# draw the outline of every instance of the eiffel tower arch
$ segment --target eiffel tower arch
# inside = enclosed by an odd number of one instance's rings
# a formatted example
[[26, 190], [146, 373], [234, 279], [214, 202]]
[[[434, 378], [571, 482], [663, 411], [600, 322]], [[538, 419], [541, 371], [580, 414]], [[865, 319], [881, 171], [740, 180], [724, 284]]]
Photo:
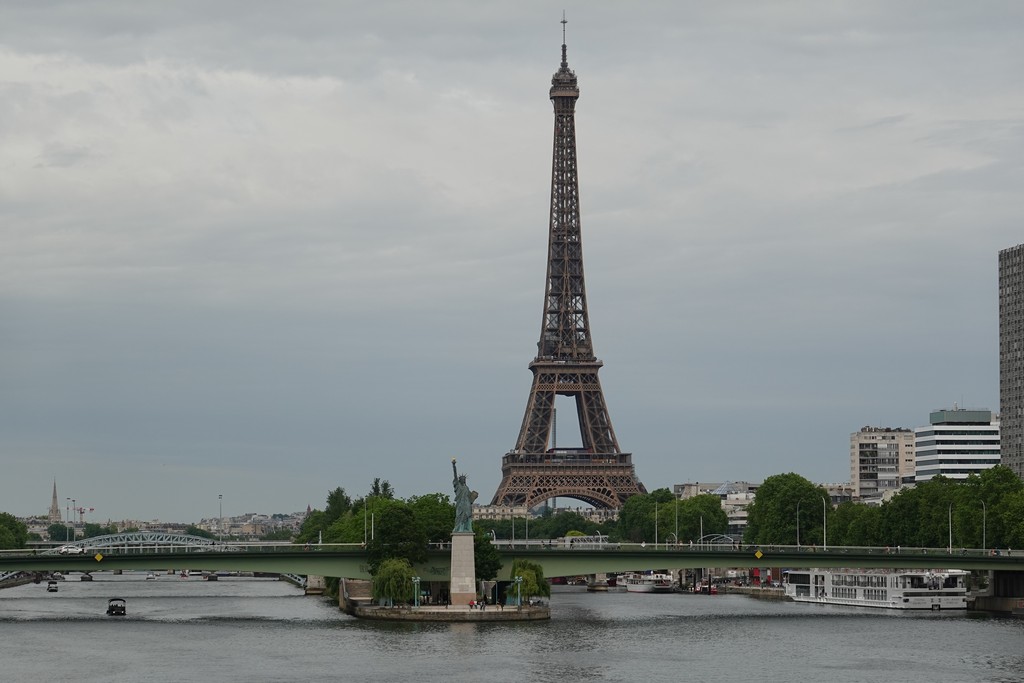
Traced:
[[[502, 458], [502, 481], [490, 504], [532, 506], [557, 496], [574, 498], [600, 508], [619, 508], [629, 496], [647, 491], [636, 475], [631, 454], [620, 451], [597, 373], [603, 364], [594, 354], [587, 306], [582, 251], [574, 110], [579, 94], [575, 73], [568, 67], [564, 30], [561, 67], [553, 76], [550, 97], [554, 107], [554, 130], [547, 270], [542, 324], [537, 357], [528, 365], [534, 377], [522, 425], [515, 447]], [[573, 398], [583, 446], [574, 448], [551, 448], [557, 395]]]

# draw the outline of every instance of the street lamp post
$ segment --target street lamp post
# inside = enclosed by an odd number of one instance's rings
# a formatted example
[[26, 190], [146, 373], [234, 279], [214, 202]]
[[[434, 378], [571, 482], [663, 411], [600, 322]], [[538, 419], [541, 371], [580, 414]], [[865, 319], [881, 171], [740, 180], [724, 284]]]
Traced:
[[674, 498], [673, 502], [674, 506], [675, 520], [675, 526], [674, 530], [675, 542], [678, 546], [679, 541], [678, 536], [678, 506], [679, 500]]
[[983, 508], [983, 550], [987, 550], [986, 525], [987, 510], [986, 505], [984, 500], [980, 500]]
[[66, 500], [66, 521], [67, 525], [66, 532], [66, 542], [70, 543], [71, 539], [70, 535], [71, 535], [72, 524], [71, 520], [70, 505], [71, 498], [67, 497]]
[[827, 552], [827, 511], [826, 500], [824, 496], [822, 497], [823, 507], [823, 550]]
[[517, 609], [521, 609], [521, 588], [523, 577], [521, 576], [514, 577], [514, 581], [516, 585], [517, 593]]
[[419, 606], [419, 600], [420, 592], [419, 588], [421, 579], [419, 576], [412, 576], [412, 582], [414, 586], [414, 606], [418, 608]]
[[77, 540], [77, 529], [74, 520], [74, 516], [77, 510], [77, 500], [72, 497], [72, 510], [71, 508], [72, 516], [71, 523], [72, 527], [71, 531], [72, 541]]
[[948, 505], [948, 549], [947, 547], [948, 554], [952, 554], [952, 519], [951, 515], [952, 503], [951, 501]]
[[223, 542], [223, 524], [222, 503], [223, 495], [218, 493], [219, 509], [219, 516], [218, 523], [219, 539], [222, 544]]
[[658, 545], [658, 506], [655, 502], [655, 526], [654, 535], [655, 549]]
[[796, 511], [796, 539], [797, 549], [800, 550], [800, 514], [799, 516], [801, 500], [798, 500]]

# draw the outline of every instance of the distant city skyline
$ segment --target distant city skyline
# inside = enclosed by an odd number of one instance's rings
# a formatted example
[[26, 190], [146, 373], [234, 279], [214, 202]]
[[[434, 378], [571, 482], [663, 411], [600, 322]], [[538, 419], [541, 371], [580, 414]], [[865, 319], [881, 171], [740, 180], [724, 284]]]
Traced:
[[[498, 488], [502, 456], [516, 443], [542, 306], [551, 160], [550, 79], [560, 60], [562, 6], [460, 2], [305, 6], [231, 0], [208, 6], [97, 2], [85, 13], [60, 2], [0, 5], [0, 86], [6, 106], [0, 133], [0, 237], [0, 509], [21, 516], [46, 512], [52, 480], [101, 519], [199, 519], [246, 510], [319, 508], [337, 485], [358, 498], [380, 477], [401, 497], [449, 489], [452, 456], [484, 500]], [[999, 408], [998, 253], [1021, 242], [1024, 91], [1019, 87], [1024, 13], [1015, 3], [842, 3], [619, 3], [574, 1], [565, 5], [570, 56], [582, 92], [576, 110], [581, 212], [589, 311], [604, 392], [618, 439], [649, 491], [687, 481], [756, 480], [791, 470], [815, 482], [843, 482], [849, 477], [849, 434], [864, 425], [926, 425], [931, 411], [954, 404]], [[575, 446], [574, 421], [558, 419], [559, 445]]]

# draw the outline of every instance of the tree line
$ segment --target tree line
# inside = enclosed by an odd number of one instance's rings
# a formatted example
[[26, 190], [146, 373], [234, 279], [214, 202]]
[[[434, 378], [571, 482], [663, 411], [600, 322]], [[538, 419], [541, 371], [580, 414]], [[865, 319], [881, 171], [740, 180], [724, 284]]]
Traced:
[[948, 548], [1024, 548], [1024, 482], [1006, 467], [996, 466], [959, 481], [940, 476], [900, 491], [878, 506], [844, 501], [833, 509], [827, 490], [794, 473], [778, 474], [765, 479], [748, 508], [748, 522], [744, 542], [758, 544], [805, 545], [851, 546]]

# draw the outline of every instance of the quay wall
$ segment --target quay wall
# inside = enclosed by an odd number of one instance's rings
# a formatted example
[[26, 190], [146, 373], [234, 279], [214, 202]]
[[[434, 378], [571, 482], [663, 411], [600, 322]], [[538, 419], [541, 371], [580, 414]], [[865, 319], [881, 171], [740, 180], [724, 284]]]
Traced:
[[764, 588], [753, 586], [727, 586], [725, 590], [728, 594], [737, 594], [746, 595], [761, 600], [788, 601], [792, 600], [784, 592], [783, 588]]
[[501, 609], [492, 606], [488, 609], [484, 610], [453, 606], [449, 608], [439, 607], [420, 608], [400, 607], [389, 608], [357, 605], [352, 608], [351, 614], [357, 618], [373, 620], [431, 622], [491, 622], [538, 621], [550, 619], [550, 609], [546, 607], [525, 607], [518, 609], [512, 607]]

